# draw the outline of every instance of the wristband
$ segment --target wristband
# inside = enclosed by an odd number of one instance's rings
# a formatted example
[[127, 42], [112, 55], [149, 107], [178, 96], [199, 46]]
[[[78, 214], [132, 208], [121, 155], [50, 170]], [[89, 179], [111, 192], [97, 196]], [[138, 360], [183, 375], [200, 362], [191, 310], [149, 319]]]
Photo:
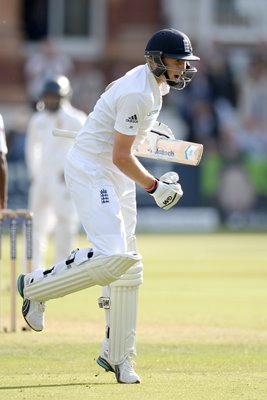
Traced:
[[153, 193], [155, 190], [158, 184], [158, 182], [156, 178], [153, 183], [150, 187], [144, 187], [145, 190], [149, 193]]

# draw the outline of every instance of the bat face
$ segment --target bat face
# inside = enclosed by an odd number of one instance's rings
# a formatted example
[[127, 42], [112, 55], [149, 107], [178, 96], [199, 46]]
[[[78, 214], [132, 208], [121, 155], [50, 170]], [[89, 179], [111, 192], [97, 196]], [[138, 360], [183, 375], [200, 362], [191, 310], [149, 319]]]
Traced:
[[148, 141], [146, 140], [139, 145], [133, 148], [133, 151], [136, 156], [141, 157], [156, 159], [160, 159], [166, 161], [178, 163], [195, 166], [199, 164], [203, 153], [203, 144], [193, 143], [181, 140], [173, 140], [159, 139], [157, 143], [157, 147], [156, 151], [153, 151], [150, 146]]

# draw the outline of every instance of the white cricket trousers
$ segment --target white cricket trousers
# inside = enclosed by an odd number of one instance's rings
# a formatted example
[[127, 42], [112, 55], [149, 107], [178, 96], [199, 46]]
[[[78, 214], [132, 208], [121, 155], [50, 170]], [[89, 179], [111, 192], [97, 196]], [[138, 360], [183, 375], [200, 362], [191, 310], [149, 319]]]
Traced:
[[87, 235], [87, 239], [92, 243], [94, 254], [111, 255], [119, 253], [125, 253], [127, 250], [127, 243], [135, 233], [136, 223], [136, 200], [135, 183], [121, 172], [111, 161], [96, 156], [79, 149], [74, 146], [68, 154], [65, 165], [65, 175], [66, 183], [75, 204], [81, 222]]

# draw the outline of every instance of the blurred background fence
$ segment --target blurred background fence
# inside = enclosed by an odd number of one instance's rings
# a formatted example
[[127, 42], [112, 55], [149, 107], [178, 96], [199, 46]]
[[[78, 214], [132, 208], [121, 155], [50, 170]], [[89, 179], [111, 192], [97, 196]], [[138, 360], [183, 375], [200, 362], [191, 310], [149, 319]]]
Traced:
[[26, 208], [28, 200], [28, 177], [24, 157], [24, 146], [27, 133], [27, 125], [44, 79], [54, 71], [67, 74], [73, 87], [73, 104], [88, 113], [107, 84], [135, 65], [143, 63], [143, 51], [148, 38], [154, 31], [170, 26], [186, 32], [192, 40], [195, 53], [202, 58], [197, 65], [198, 73], [191, 84], [183, 92], [174, 91], [166, 97], [160, 120], [168, 124], [177, 137], [203, 143], [205, 148], [203, 160], [199, 167], [181, 166], [146, 160], [145, 164], [157, 176], [171, 168], [179, 173], [185, 194], [179, 206], [171, 214], [159, 213], [151, 198], [138, 188], [139, 230], [214, 230], [222, 227], [234, 230], [253, 229], [267, 230], [267, 0], [152, 0], [32, 0], [9, 0], [0, 4], [0, 40], [0, 110], [5, 122], [8, 145], [9, 187], [9, 208]]

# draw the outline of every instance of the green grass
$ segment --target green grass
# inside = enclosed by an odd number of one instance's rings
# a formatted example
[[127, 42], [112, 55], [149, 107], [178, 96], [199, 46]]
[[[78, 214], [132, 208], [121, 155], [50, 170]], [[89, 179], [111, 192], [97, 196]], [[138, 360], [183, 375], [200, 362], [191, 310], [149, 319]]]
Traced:
[[[40, 333], [20, 331], [23, 322], [20, 313], [21, 302], [18, 296], [18, 321], [19, 329], [17, 333], [0, 333], [0, 399], [10, 400], [37, 399], [55, 399], [148, 400], [168, 399], [195, 400], [267, 400], [267, 234], [224, 234], [208, 235], [139, 235], [138, 242], [144, 261], [144, 283], [141, 288], [138, 320], [136, 369], [142, 378], [142, 385], [117, 385], [113, 374], [104, 372], [94, 361], [100, 352], [104, 323], [104, 313], [97, 308], [97, 298], [100, 294], [100, 288], [96, 287], [64, 298], [48, 302], [46, 314], [46, 329]], [[4, 268], [2, 307], [4, 318], [3, 324], [8, 326], [8, 296], [9, 284], [7, 268]], [[3, 264], [8, 265], [8, 241], [5, 237], [4, 245], [5, 251]]]

